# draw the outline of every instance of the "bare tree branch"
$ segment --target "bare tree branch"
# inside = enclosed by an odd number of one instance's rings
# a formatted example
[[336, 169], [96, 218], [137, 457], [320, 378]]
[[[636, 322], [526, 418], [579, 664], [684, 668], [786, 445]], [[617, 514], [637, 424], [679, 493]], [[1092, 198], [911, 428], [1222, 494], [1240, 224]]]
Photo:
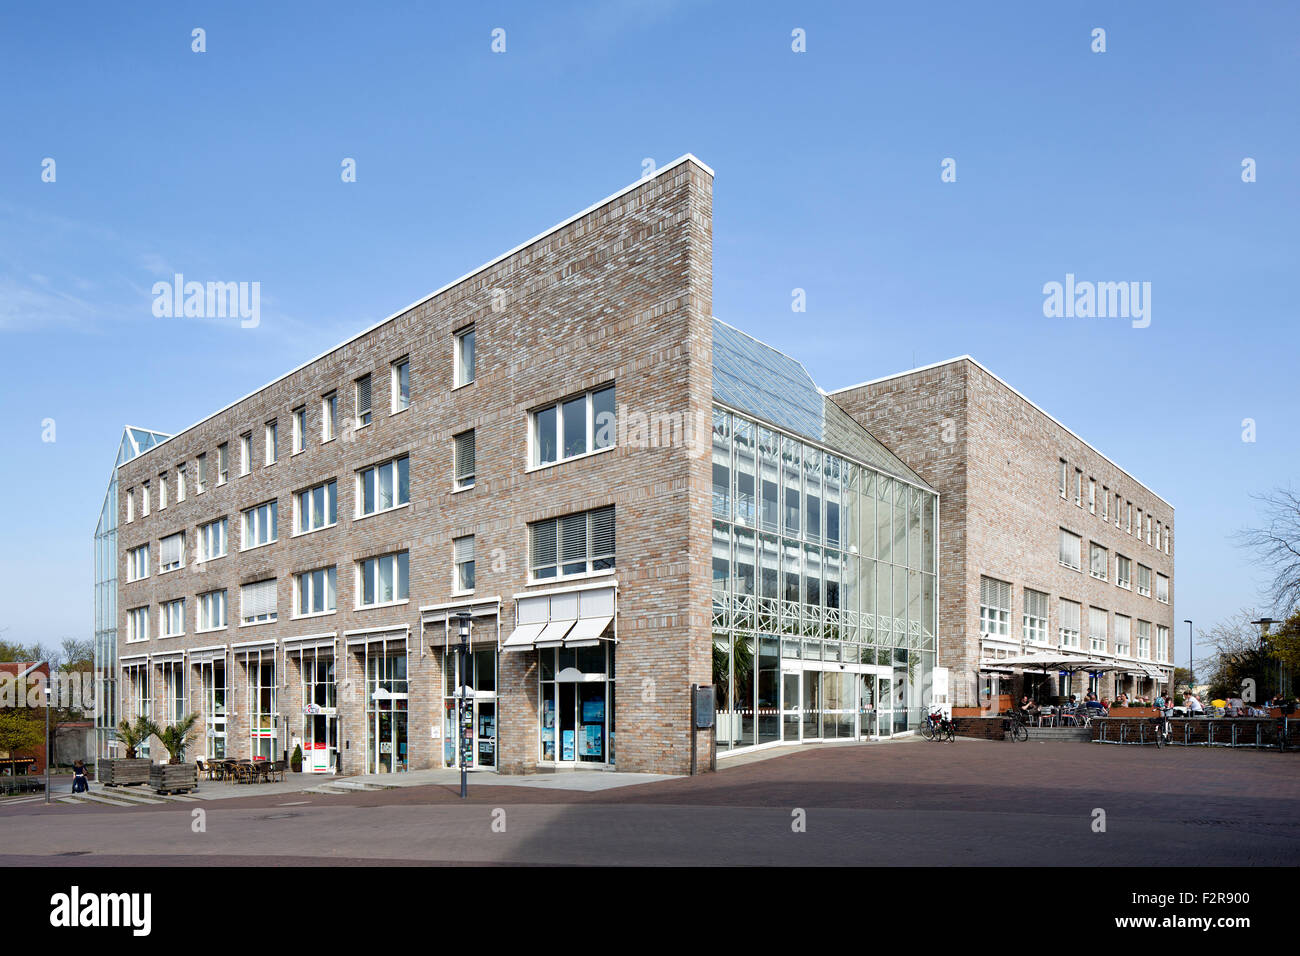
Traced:
[[1256, 560], [1272, 577], [1267, 591], [1281, 617], [1287, 617], [1300, 603], [1300, 495], [1289, 488], [1278, 488], [1271, 492], [1252, 496], [1261, 504], [1262, 527], [1244, 529], [1235, 536], [1240, 546], [1254, 552]]

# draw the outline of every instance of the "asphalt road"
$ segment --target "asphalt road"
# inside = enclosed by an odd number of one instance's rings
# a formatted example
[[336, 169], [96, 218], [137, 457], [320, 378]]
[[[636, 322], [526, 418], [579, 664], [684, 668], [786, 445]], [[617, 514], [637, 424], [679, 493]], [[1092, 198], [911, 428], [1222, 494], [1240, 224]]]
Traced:
[[343, 795], [254, 796], [194, 804], [120, 808], [30, 804], [0, 809], [0, 866], [385, 864], [839, 865], [1194, 866], [1225, 859], [1237, 866], [1300, 864], [1300, 755], [1204, 749], [1117, 747], [1076, 743], [916, 742], [813, 749], [724, 769], [720, 773], [590, 793], [489, 785], [486, 774], [474, 777], [469, 801], [461, 802], [455, 788], [436, 786]]

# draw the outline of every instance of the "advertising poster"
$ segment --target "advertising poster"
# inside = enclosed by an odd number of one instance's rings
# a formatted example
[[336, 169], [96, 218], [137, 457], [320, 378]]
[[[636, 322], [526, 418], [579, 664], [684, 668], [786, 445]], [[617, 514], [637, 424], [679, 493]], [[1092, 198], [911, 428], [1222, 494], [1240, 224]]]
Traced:
[[543, 728], [542, 735], [543, 760], [555, 760], [555, 739], [553, 727]]
[[582, 723], [602, 723], [604, 719], [604, 700], [590, 700], [582, 702]]
[[574, 751], [575, 745], [575, 732], [572, 730], [564, 730], [562, 733], [562, 760], [571, 760], [575, 759], [575, 755]]
[[581, 754], [587, 756], [600, 757], [602, 753], [602, 726], [598, 724], [587, 724], [583, 726], [583, 734]]

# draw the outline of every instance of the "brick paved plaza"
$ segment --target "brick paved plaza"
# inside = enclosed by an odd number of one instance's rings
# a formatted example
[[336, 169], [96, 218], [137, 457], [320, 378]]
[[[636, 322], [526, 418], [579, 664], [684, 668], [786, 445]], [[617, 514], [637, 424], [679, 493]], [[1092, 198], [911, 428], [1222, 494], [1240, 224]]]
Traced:
[[[1106, 865], [1244, 866], [1293, 865], [1300, 860], [1300, 755], [1247, 751], [974, 741], [944, 744], [914, 741], [809, 748], [743, 764], [724, 763], [721, 773], [590, 792], [521, 786], [491, 786], [487, 774], [471, 777], [471, 798], [462, 804], [454, 786], [417, 787], [352, 794], [264, 794], [193, 805], [123, 808], [31, 804], [0, 809], [4, 865], [169, 865], [419, 863], [957, 865], [1065, 866]], [[206, 833], [191, 833], [192, 811], [206, 812]], [[806, 833], [791, 832], [795, 809], [806, 811]], [[1095, 809], [1106, 813], [1106, 833], [1092, 832]], [[504, 809], [506, 831], [492, 832], [493, 812]]]

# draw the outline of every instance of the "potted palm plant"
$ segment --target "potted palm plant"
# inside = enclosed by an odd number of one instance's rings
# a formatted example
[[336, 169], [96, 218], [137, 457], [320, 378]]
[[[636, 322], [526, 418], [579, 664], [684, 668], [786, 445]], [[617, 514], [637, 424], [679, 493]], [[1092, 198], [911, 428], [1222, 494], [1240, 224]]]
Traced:
[[193, 790], [197, 785], [197, 764], [184, 762], [184, 751], [197, 737], [198, 713], [192, 713], [181, 718], [175, 723], [162, 728], [155, 728], [156, 733], [169, 755], [169, 763], [151, 766], [149, 774], [150, 786], [160, 792], [177, 792]]
[[117, 727], [118, 738], [125, 748], [125, 757], [99, 761], [97, 771], [100, 782], [107, 786], [133, 785], [147, 783], [149, 779], [151, 760], [137, 756], [138, 751], [151, 737], [157, 735], [158, 729], [148, 717], [141, 715], [133, 721], [122, 720]]

